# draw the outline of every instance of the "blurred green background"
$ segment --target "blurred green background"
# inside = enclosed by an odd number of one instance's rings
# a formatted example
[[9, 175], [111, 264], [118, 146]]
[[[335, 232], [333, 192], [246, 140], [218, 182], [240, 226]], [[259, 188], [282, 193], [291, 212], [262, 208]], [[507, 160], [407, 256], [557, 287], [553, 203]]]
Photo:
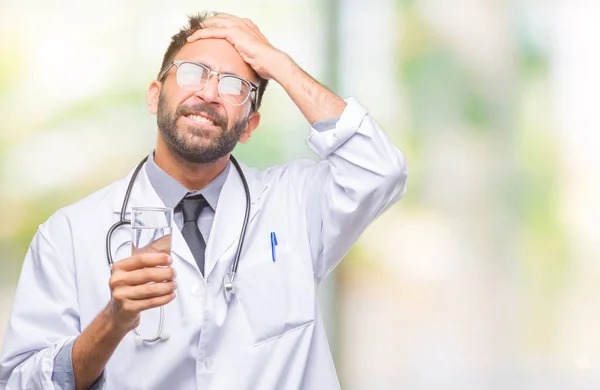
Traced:
[[[152, 150], [156, 137], [156, 120], [145, 109], [145, 90], [156, 75], [170, 38], [186, 20], [186, 14], [209, 9], [251, 18], [272, 43], [292, 56], [300, 66], [343, 97], [354, 96], [365, 106], [407, 156], [410, 172], [407, 197], [381, 217], [365, 233], [320, 292], [331, 344], [343, 389], [580, 389], [600, 387], [600, 272], [599, 225], [600, 217], [599, 144], [600, 46], [591, 40], [600, 35], [600, 1], [402, 0], [305, 0], [149, 1], [1, 0], [0, 28], [0, 346], [22, 260], [36, 228], [56, 210], [125, 175], [139, 159]], [[298, 157], [316, 158], [304, 142], [310, 128], [283, 90], [273, 82], [264, 96], [261, 126], [247, 145], [237, 147], [236, 156], [249, 165], [262, 168]]]

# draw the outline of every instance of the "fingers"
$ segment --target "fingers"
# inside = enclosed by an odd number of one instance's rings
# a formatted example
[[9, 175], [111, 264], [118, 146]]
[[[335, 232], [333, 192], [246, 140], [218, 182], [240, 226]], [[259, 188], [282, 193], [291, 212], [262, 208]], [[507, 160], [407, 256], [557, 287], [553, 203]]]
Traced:
[[241, 19], [232, 15], [224, 13], [219, 13], [214, 16], [206, 19], [202, 24], [202, 27], [206, 28], [209, 27], [232, 27], [241, 22]]
[[171, 247], [171, 235], [167, 234], [153, 241], [147, 245], [143, 247], [139, 248], [134, 248], [134, 254], [145, 253], [170, 253]]
[[135, 327], [141, 311], [162, 306], [174, 300], [177, 285], [174, 280], [176, 273], [175, 269], [171, 267], [172, 259], [167, 253], [138, 253], [130, 257], [117, 262], [113, 264], [113, 271], [109, 281], [109, 285], [111, 293], [111, 316], [120, 326]]
[[[249, 19], [236, 17], [236, 16], [224, 13], [219, 13], [214, 16], [207, 19], [201, 24], [203, 28], [196, 31], [189, 37], [187, 39], [189, 43], [204, 38], [221, 38], [231, 40], [232, 38], [231, 34], [227, 35], [227, 30], [231, 30], [230, 32], [237, 30], [247, 30], [262, 35], [256, 25]], [[207, 31], [212, 29], [217, 29], [217, 31]]]
[[177, 287], [176, 281], [170, 281], [168, 282], [151, 283], [135, 286], [123, 286], [119, 287], [113, 291], [113, 297], [115, 300], [123, 302], [127, 300], [145, 300], [160, 297], [174, 293]]
[[147, 299], [139, 300], [126, 300], [122, 302], [121, 311], [130, 315], [134, 315], [142, 311], [166, 305], [175, 299], [176, 295], [174, 292], [169, 294], [157, 297]]
[[202, 23], [202, 28], [196, 31], [190, 36], [187, 38], [188, 42], [192, 42], [204, 38], [225, 38], [222, 34], [218, 36], [214, 36], [207, 34], [207, 30], [218, 29], [223, 29], [219, 32], [223, 33], [227, 30], [224, 29], [230, 29], [235, 26], [235, 21], [231, 19], [229, 15], [225, 14], [219, 14], [216, 16], [214, 16], [207, 19]]
[[213, 38], [219, 38], [226, 39], [231, 42], [233, 38], [232, 35], [234, 31], [232, 28], [216, 27], [208, 27], [197, 30], [190, 37], [188, 37], [188, 42], [192, 42], [200, 39]]
[[176, 272], [174, 268], [170, 267], [163, 268], [153, 267], [149, 267], [130, 271], [120, 271], [114, 272], [109, 281], [109, 285], [112, 290], [120, 286], [136, 286], [154, 282], [154, 283], [173, 280], [176, 276]]
[[236, 19], [240, 19], [240, 18], [234, 15], [224, 12], [219, 12], [215, 11], [213, 16], [207, 19], [209, 19], [217, 17], [220, 17], [234, 20]]
[[172, 263], [172, 259], [168, 254], [162, 253], [138, 253], [128, 258], [119, 261], [113, 264], [113, 272], [120, 271], [131, 271], [148, 267], [168, 266]]

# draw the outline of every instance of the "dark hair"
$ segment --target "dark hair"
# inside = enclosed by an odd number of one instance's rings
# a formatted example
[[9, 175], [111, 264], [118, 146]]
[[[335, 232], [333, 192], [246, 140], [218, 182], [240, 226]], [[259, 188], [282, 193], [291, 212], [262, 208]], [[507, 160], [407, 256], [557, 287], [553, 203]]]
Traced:
[[[171, 41], [164, 55], [161, 67], [157, 77], [159, 77], [162, 73], [171, 63], [175, 58], [176, 55], [187, 42], [187, 38], [193, 34], [196, 31], [202, 28], [202, 24], [205, 20], [213, 15], [208, 12], [204, 12], [193, 15], [188, 15], [188, 25], [181, 28], [179, 32], [171, 37]], [[253, 106], [253, 110], [257, 111], [261, 104], [263, 95], [269, 81], [259, 77], [258, 89], [256, 95], [256, 100]]]

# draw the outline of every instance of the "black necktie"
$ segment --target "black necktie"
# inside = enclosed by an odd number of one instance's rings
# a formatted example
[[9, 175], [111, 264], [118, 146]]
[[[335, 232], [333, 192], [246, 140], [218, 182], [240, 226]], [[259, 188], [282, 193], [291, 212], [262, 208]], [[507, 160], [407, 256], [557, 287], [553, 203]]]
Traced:
[[197, 196], [184, 197], [182, 201], [182, 210], [184, 222], [182, 230], [182, 234], [188, 245], [195, 259], [201, 273], [204, 275], [205, 257], [205, 253], [206, 245], [204, 240], [198, 227], [198, 219], [202, 209], [208, 204], [202, 195], [195, 195]]

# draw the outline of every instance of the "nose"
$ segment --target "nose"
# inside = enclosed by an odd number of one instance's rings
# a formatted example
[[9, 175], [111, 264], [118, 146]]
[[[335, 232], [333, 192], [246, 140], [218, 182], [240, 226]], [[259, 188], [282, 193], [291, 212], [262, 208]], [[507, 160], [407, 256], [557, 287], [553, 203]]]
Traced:
[[220, 102], [218, 87], [219, 79], [218, 75], [212, 74], [209, 78], [207, 82], [201, 90], [195, 93], [196, 97], [197, 97], [210, 104], [215, 103], [215, 104]]

